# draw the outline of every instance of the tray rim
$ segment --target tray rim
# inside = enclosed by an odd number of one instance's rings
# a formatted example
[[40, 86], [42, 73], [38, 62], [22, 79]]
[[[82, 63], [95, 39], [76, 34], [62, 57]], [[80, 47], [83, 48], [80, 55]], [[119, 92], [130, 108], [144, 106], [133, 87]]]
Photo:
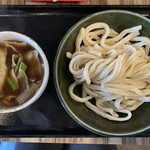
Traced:
[[[9, 16], [9, 14], [3, 12], [3, 9], [6, 9], [10, 12], [7, 12], [15, 16], [18, 15], [16, 16], [20, 15], [19, 16], [25, 13], [28, 13], [24, 15], [31, 15], [32, 13], [41, 9], [47, 11], [44, 9], [68, 9], [72, 8], [74, 9], [89, 8], [91, 9], [95, 7], [99, 8], [110, 9], [132, 9], [130, 8], [137, 9], [149, 9], [150, 7], [150, 5], [1, 5], [0, 8], [0, 17], [2, 12], [4, 16]], [[68, 138], [75, 137], [109, 137], [117, 137], [115, 136], [111, 136], [107, 135], [103, 136], [104, 135], [99, 135], [92, 133], [90, 134], [92, 135], [70, 135], [72, 134], [64, 135], [58, 135], [50, 134], [52, 135], [46, 134], [35, 134], [37, 135], [31, 134], [33, 135], [28, 134], [24, 135], [26, 134], [6, 134], [5, 135], [0, 133], [0, 137], [2, 138], [11, 137], [70, 137]], [[141, 136], [145, 133], [143, 132], [148, 132], [149, 130], [142, 132], [140, 137], [148, 137], [146, 136]], [[137, 135], [133, 136], [133, 135], [129, 136], [122, 136], [125, 137], [137, 137]], [[21, 12], [17, 12], [16, 13], [17, 9], [22, 10]], [[24, 12], [24, 10], [28, 10], [26, 9], [31, 10], [28, 12]], [[9, 131], [5, 131], [7, 132], [9, 133]], [[137, 13], [141, 14], [138, 12], [137, 12]], [[35, 15], [34, 13], [33, 15]]]

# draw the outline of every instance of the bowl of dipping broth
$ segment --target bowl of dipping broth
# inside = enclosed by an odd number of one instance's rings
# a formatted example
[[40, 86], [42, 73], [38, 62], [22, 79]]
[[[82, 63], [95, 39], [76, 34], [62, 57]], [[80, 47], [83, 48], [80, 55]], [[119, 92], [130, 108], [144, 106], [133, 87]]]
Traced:
[[43, 51], [37, 43], [29, 37], [23, 34], [15, 32], [9, 31], [3, 31], [5, 32], [0, 32], [0, 113], [8, 113], [17, 111], [22, 109], [30, 105], [36, 101], [42, 94], [46, 87], [48, 81], [49, 73], [49, 67], [47, 59]]

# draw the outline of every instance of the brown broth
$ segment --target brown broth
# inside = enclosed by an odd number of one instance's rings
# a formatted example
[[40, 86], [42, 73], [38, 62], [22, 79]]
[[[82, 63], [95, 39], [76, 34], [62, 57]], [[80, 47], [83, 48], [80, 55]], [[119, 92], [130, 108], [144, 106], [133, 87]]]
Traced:
[[[11, 71], [12, 56], [13, 54], [17, 54], [19, 56], [23, 56], [21, 57], [25, 58], [23, 57], [25, 53], [31, 50], [35, 50], [32, 46], [26, 43], [25, 45], [21, 46], [22, 45], [10, 44], [14, 46], [17, 51], [16, 53], [11, 47], [7, 47], [7, 54], [6, 63], [8, 70], [8, 76], [9, 74], [10, 69]], [[7, 81], [6, 81], [4, 85], [3, 90], [5, 96], [4, 98], [0, 98], [0, 104], [3, 105], [10, 106], [14, 106], [18, 105], [17, 101], [14, 99], [13, 99], [10, 101], [6, 101], [7, 103], [8, 104], [4, 103], [4, 102], [5, 97], [12, 95], [17, 97], [17, 96], [22, 93], [20, 92], [24, 92], [19, 89], [15, 91], [13, 91], [13, 90], [10, 86]], [[29, 80], [31, 77], [32, 79], [31, 74], [33, 74], [29, 71], [31, 70], [32, 72], [32, 69], [33, 65], [30, 64], [34, 64], [34, 67], [36, 66], [36, 61], [32, 60], [31, 62], [27, 62], [24, 60], [26, 65], [27, 65], [28, 68], [27, 69], [26, 74]], [[43, 75], [42, 76], [38, 75], [37, 74], [38, 78], [34, 81], [37, 81], [42, 80]], [[7, 41], [10, 42], [18, 42], [22, 43], [20, 41], [10, 40], [12, 41]], [[40, 62], [40, 67], [42, 63], [41, 64], [41, 59], [40, 55], [38, 55]], [[4, 46], [3, 43], [0, 43], [0, 46]], [[29, 81], [29, 86], [33, 83]], [[41, 69], [42, 71], [42, 66]], [[19, 85], [21, 84], [20, 82]], [[41, 72], [43, 73], [43, 71]]]

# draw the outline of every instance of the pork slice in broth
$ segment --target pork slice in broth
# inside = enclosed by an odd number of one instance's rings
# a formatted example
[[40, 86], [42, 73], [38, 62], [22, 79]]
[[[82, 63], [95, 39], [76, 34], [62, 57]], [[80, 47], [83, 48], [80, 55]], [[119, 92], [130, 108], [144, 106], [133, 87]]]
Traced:
[[9, 47], [17, 53], [23, 53], [28, 49], [30, 48], [28, 47], [32, 47], [28, 45], [28, 43], [21, 41], [13, 41], [9, 40], [11, 41], [3, 41], [2, 43], [6, 45], [6, 47]]
[[37, 80], [41, 80], [42, 78], [42, 71], [40, 61], [38, 56], [38, 52], [35, 50], [32, 50], [28, 51], [23, 55], [26, 63], [28, 67], [27, 71], [27, 75], [30, 79], [34, 80], [32, 79]]
[[22, 55], [28, 51], [31, 50], [33, 50], [33, 47], [27, 43], [23, 41], [8, 40], [6, 41], [1, 42], [8, 48], [10, 48], [17, 54], [21, 54]]

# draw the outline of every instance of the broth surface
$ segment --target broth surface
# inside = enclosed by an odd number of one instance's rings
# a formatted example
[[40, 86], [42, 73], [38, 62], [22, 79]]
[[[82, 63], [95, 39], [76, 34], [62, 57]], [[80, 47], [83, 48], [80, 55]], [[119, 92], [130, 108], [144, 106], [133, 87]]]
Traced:
[[[10, 106], [14, 106], [19, 105], [19, 103], [16, 98], [24, 92], [29, 91], [33, 84], [38, 84], [37, 88], [38, 87], [39, 89], [39, 81], [42, 81], [43, 77], [42, 65], [41, 58], [39, 54], [32, 46], [25, 42], [13, 40], [8, 40], [10, 41], [2, 41], [0, 44], [0, 48], [6, 48], [7, 52], [6, 62], [7, 70], [7, 75], [6, 80], [1, 93], [0, 94], [0, 103], [1, 105]], [[7, 82], [7, 78], [10, 78], [8, 77], [13, 77], [14, 80], [12, 81], [17, 81], [18, 88], [14, 90], [11, 86], [9, 82]], [[20, 57], [22, 58], [22, 62], [26, 70], [24, 71], [21, 70], [21, 65], [20, 65], [17, 73], [15, 73], [15, 69], [17, 70], [15, 67], [16, 67]], [[28, 99], [32, 96], [34, 95], [37, 90], [36, 87], [33, 92], [33, 93], [28, 96]], [[15, 62], [14, 60], [16, 66], [14, 67], [13, 64], [13, 55], [16, 57]], [[13, 75], [12, 76], [12, 71], [15, 74]], [[26, 101], [27, 99], [26, 100], [23, 101]]]

